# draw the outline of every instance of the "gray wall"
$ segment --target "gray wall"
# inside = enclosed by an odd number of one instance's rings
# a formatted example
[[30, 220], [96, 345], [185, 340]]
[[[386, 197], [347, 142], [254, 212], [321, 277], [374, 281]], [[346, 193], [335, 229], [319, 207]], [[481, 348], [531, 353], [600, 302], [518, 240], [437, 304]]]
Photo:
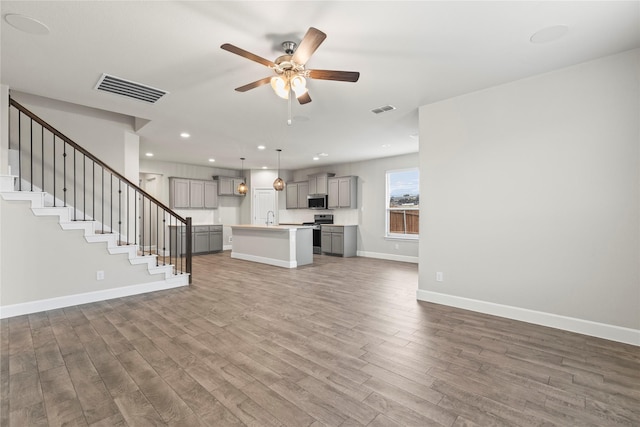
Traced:
[[[59, 225], [58, 217], [35, 217], [31, 211], [29, 202], [6, 201], [0, 198], [2, 240], [0, 244], [2, 255], [0, 274], [1, 278], [1, 305], [5, 306], [111, 289], [163, 280], [165, 276], [149, 274], [147, 264], [131, 266], [126, 254], [110, 255], [107, 250], [106, 243], [88, 243], [80, 230], [62, 230]], [[104, 271], [104, 280], [96, 281], [96, 274], [98, 270]]]
[[[293, 171], [293, 181], [306, 181], [309, 174], [324, 172], [334, 173], [338, 176], [358, 176], [358, 209], [338, 209], [321, 212], [334, 214], [334, 222], [338, 224], [353, 225], [358, 225], [358, 250], [360, 255], [412, 262], [417, 262], [418, 256], [418, 241], [414, 240], [385, 239], [385, 201], [386, 171], [419, 167], [419, 153], [413, 153], [405, 155], [352, 163], [322, 166], [316, 168]], [[316, 210], [285, 210], [281, 204], [280, 217], [280, 222], [299, 222], [312, 221]]]
[[[531, 310], [627, 328], [640, 329], [640, 269], [639, 88], [640, 50], [635, 50], [421, 107], [420, 112], [420, 153], [422, 205], [418, 296], [433, 293]], [[437, 271], [444, 272], [444, 282], [435, 281]]]
[[133, 154], [137, 160], [139, 149], [139, 138], [134, 132], [132, 117], [120, 114], [78, 105], [11, 90], [11, 96], [20, 103], [65, 135], [133, 182], [137, 182], [138, 176], [138, 161], [130, 161]]

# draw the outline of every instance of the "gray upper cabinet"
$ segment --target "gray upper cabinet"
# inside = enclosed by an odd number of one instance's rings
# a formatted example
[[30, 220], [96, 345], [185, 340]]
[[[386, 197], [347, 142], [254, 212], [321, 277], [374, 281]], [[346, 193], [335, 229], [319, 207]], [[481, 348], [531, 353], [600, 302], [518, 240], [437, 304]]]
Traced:
[[189, 195], [190, 197], [190, 181], [186, 179], [174, 178], [169, 178], [170, 186], [170, 206], [172, 209], [179, 208], [189, 208], [190, 206]]
[[204, 181], [204, 209], [218, 208], [218, 198], [217, 189], [218, 183], [213, 181]]
[[299, 182], [297, 192], [298, 192], [297, 207], [300, 208], [308, 208], [308, 201], [307, 201], [309, 193], [309, 186], [308, 182]]
[[190, 193], [189, 191], [190, 198], [190, 208], [204, 208], [204, 181], [198, 181], [190, 180]]
[[170, 185], [169, 196], [169, 204], [172, 209], [214, 209], [218, 207], [217, 192], [217, 183], [211, 181], [195, 180], [170, 177], [169, 180]]
[[286, 191], [286, 209], [298, 209], [298, 183], [287, 183], [285, 191]]
[[308, 193], [310, 195], [323, 195], [327, 194], [328, 190], [328, 178], [333, 176], [336, 174], [322, 173], [320, 174], [308, 175], [308, 186], [309, 184]]
[[237, 189], [240, 183], [245, 182], [245, 178], [240, 177], [215, 176], [212, 178], [218, 182], [218, 196], [245, 196], [242, 194], [238, 193]]
[[328, 178], [328, 209], [343, 208], [349, 208], [353, 209], [357, 208], [357, 176], [349, 176], [347, 177], [332, 177]]
[[302, 181], [300, 182], [288, 183], [286, 187], [286, 208], [291, 209], [308, 208], [307, 198], [309, 191], [309, 183], [306, 181]]

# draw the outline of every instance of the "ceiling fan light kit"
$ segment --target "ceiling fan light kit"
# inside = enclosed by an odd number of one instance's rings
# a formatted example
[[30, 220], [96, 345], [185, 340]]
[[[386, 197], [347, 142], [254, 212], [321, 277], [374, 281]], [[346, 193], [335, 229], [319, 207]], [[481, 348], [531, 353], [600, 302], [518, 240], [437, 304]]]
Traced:
[[278, 97], [290, 100], [290, 91], [294, 92], [296, 97], [301, 105], [311, 102], [307, 87], [307, 78], [313, 79], [355, 82], [359, 79], [359, 72], [323, 70], [306, 70], [305, 65], [311, 56], [325, 39], [327, 35], [316, 28], [310, 27], [299, 45], [291, 41], [286, 41], [281, 44], [286, 54], [279, 57], [273, 62], [233, 45], [226, 43], [220, 47], [225, 50], [266, 66], [275, 72], [276, 76], [264, 78], [234, 89], [240, 92], [244, 92], [269, 83]]

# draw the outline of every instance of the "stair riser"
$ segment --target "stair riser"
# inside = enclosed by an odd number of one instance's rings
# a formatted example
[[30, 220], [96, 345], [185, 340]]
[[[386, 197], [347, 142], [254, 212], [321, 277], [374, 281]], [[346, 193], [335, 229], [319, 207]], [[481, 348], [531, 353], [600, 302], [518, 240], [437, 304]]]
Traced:
[[[157, 266], [157, 255], [138, 256], [139, 245], [118, 245], [119, 237], [118, 233], [95, 233], [97, 221], [72, 221], [73, 207], [44, 207], [45, 193], [26, 191], [1, 191], [0, 196], [6, 201], [30, 201], [30, 207], [34, 215], [40, 217], [57, 216], [60, 226], [64, 230], [82, 230], [88, 243], [107, 243], [108, 254], [127, 254], [129, 261], [133, 265], [147, 264], [147, 268], [150, 274], [161, 275], [168, 281], [180, 283], [184, 280], [184, 274], [174, 275], [172, 265]], [[3, 181], [9, 182], [8, 178]]]

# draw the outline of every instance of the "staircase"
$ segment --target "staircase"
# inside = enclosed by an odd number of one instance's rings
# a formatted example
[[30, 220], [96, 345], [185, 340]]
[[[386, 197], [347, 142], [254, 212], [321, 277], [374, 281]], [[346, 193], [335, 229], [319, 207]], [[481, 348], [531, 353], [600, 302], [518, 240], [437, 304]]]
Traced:
[[[80, 291], [73, 294], [13, 303], [3, 298], [0, 314], [2, 318], [83, 303], [187, 285], [191, 282], [191, 219], [181, 217], [18, 103], [11, 98], [9, 113], [10, 152], [15, 154], [12, 170], [17, 176], [0, 176], [0, 197], [9, 203], [20, 202], [28, 207], [35, 217], [55, 218], [61, 233], [80, 229], [87, 245], [99, 244], [105, 247], [104, 256], [126, 256], [133, 275], [145, 268], [148, 276], [138, 284], [114, 285], [110, 288], [93, 291], [88, 282], [87, 292]], [[172, 242], [171, 227], [186, 227], [186, 241]], [[2, 282], [3, 292], [6, 286], [22, 286], [27, 284], [9, 284]]]

